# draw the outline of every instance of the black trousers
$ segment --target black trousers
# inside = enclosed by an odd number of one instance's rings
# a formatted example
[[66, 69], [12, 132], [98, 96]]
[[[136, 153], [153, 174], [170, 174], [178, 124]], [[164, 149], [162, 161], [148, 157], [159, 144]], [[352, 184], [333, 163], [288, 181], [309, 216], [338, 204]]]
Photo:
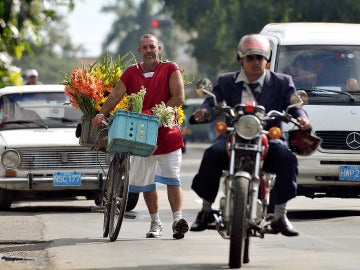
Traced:
[[[297, 188], [296, 177], [298, 172], [297, 167], [297, 161], [296, 157], [288, 148], [286, 143], [281, 140], [271, 140], [269, 143], [269, 151], [263, 166], [263, 169], [267, 172], [276, 174], [276, 179], [274, 187], [272, 190], [270, 200], [272, 204], [280, 204], [285, 203], [296, 196]], [[220, 135], [210, 147], [205, 150], [198, 173], [194, 178], [191, 187], [200, 197], [210, 202], [214, 202], [218, 193], [220, 180], [223, 170], [227, 170], [229, 166], [229, 159], [225, 148], [227, 135]]]

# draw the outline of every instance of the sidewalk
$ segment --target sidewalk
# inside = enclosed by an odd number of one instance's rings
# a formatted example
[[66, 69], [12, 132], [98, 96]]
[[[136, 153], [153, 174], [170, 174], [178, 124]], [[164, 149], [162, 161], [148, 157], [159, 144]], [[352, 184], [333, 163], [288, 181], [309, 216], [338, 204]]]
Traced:
[[36, 216], [32, 216], [19, 212], [3, 212], [2, 216], [6, 215], [6, 219], [0, 217], [0, 269], [13, 270], [46, 269], [47, 261], [47, 254], [45, 249], [48, 243], [44, 242], [42, 238], [43, 227], [40, 221]]

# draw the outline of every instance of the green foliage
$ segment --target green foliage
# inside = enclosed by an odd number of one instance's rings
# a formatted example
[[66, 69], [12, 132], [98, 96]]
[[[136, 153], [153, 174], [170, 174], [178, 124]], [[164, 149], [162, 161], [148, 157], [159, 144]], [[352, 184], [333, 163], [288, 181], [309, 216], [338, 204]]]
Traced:
[[[112, 30], [103, 43], [103, 52], [115, 46], [114, 54], [123, 55], [137, 48], [139, 37], [143, 34], [148, 32], [156, 34], [164, 45], [162, 54], [165, 59], [175, 59], [178, 48], [185, 46], [184, 42], [189, 42], [192, 57], [197, 60], [199, 72], [213, 79], [221, 72], [240, 68], [236, 58], [236, 50], [238, 41], [243, 35], [253, 32], [259, 32], [265, 24], [273, 22], [311, 21], [328, 22], [341, 22], [360, 23], [360, 1], [350, 0], [280, 0], [276, 1], [268, 0], [255, 1], [250, 0], [114, 0], [114, 4], [103, 7], [103, 12], [114, 13], [118, 16], [112, 26]], [[60, 35], [61, 31], [46, 29], [50, 22], [59, 20], [59, 15], [56, 11], [59, 6], [67, 6], [69, 10], [73, 9], [76, 0], [1, 0], [0, 5], [0, 86], [21, 84], [21, 69], [36, 68], [40, 73], [41, 77], [45, 78], [44, 83], [60, 82], [62, 72], [68, 72], [74, 64], [70, 59], [74, 58], [71, 40]], [[152, 29], [149, 24], [153, 18], [169, 19], [173, 22], [171, 27], [159, 29]], [[54, 45], [58, 45], [63, 49], [63, 53], [60, 57], [54, 53]], [[40, 32], [46, 30], [48, 40], [42, 39]], [[185, 38], [178, 29], [180, 28], [190, 36]]]
[[259, 1], [247, 0], [163, 0], [165, 4], [165, 9], [172, 14], [172, 19], [187, 32], [192, 34], [191, 40], [189, 41], [192, 46], [192, 56], [197, 59], [201, 72], [214, 79], [217, 74], [227, 70], [238, 69], [239, 65], [236, 59], [236, 50], [239, 39], [244, 35], [250, 33], [259, 32], [265, 24], [273, 22], [293, 22], [302, 21], [335, 22], [360, 23], [360, 2], [352, 0], [334, 0], [330, 1], [324, 0], [278, 0], [278, 1], [266, 0]]
[[4, 0], [0, 2], [0, 88], [9, 85], [17, 85], [22, 83], [20, 69], [13, 65], [12, 63], [14, 59], [19, 59], [23, 56], [24, 52], [32, 53], [32, 44], [40, 44], [40, 31], [43, 25], [51, 21], [56, 20], [56, 12], [50, 8], [46, 8], [44, 2], [48, 2], [49, 6], [53, 5], [57, 6], [61, 5], [65, 5], [72, 9], [73, 7], [73, 0], [49, 0], [45, 1], [41, 0], [29, 0], [25, 1], [9, 0]]
[[103, 6], [102, 12], [116, 14], [116, 18], [112, 25], [112, 28], [103, 43], [103, 51], [109, 50], [110, 45], [116, 45], [115, 54], [123, 55], [130, 51], [134, 51], [137, 49], [139, 40], [142, 35], [146, 33], [154, 33], [164, 45], [164, 49], [162, 52], [163, 57], [167, 59], [174, 59], [176, 50], [177, 39], [172, 28], [152, 29], [151, 26], [151, 21], [155, 18], [168, 18], [167, 14], [163, 12], [163, 5], [162, 1], [156, 0], [142, 0], [138, 1], [128, 0], [118, 0], [112, 5]]

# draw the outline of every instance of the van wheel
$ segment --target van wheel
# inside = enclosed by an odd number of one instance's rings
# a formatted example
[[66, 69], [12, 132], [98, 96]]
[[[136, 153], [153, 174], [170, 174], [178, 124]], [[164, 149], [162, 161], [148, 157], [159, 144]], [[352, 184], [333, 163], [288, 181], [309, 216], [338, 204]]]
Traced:
[[126, 211], [130, 211], [134, 209], [136, 207], [139, 197], [139, 193], [129, 192], [128, 197], [126, 208]]
[[5, 190], [0, 188], [0, 210], [6, 210], [10, 209], [10, 207], [12, 203], [13, 199], [14, 199], [11, 191]]

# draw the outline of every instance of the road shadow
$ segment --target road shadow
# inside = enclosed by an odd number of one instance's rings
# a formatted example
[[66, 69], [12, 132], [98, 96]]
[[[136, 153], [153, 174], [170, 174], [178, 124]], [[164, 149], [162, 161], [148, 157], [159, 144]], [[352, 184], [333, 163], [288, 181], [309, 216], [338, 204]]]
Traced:
[[343, 217], [360, 216], [360, 210], [345, 210], [341, 209], [343, 210], [288, 210], [287, 216], [290, 218], [294, 220], [298, 219], [299, 220], [320, 219], [340, 218]]
[[102, 270], [132, 270], [136, 269], [137, 270], [180, 270], [178, 269], [187, 270], [217, 270], [228, 269], [230, 268], [226, 265], [222, 264], [180, 264], [172, 265], [169, 264], [165, 265], [150, 265], [152, 266], [147, 265], [130, 267], [126, 267], [106, 268], [102, 268]]
[[16, 252], [23, 251], [21, 252], [29, 251], [33, 251], [44, 250], [50, 245], [51, 241], [28, 240], [1, 240], [0, 243], [0, 254], [2, 254], [12, 252]]
[[68, 206], [57, 205], [55, 206], [17, 206], [13, 207], [6, 211], [1, 212], [2, 217], [3, 216], [13, 216], [15, 212], [16, 213], [20, 213], [24, 214], [29, 213], [49, 213], [53, 214], [72, 213], [82, 213], [95, 212], [99, 212], [95, 206]]
[[38, 197], [34, 198], [30, 195], [29, 198], [25, 198], [21, 200], [13, 202], [10, 209], [1, 211], [1, 215], [9, 216], [15, 213], [47, 213], [51, 212], [55, 214], [60, 213], [80, 213], [95, 212], [99, 212], [99, 207], [95, 205], [94, 200], [88, 200], [84, 198], [80, 197], [68, 197], [56, 196], [52, 198], [48, 197]]

